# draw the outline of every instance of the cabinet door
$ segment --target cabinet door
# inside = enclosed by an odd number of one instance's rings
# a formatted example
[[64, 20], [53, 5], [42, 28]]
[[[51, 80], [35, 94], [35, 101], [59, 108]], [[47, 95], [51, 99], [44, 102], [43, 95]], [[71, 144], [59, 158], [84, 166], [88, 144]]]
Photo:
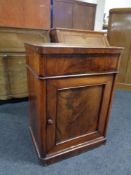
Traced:
[[107, 120], [108, 111], [111, 97], [112, 86], [113, 80], [113, 76], [89, 76], [91, 77], [77, 78], [71, 78], [52, 80], [47, 80], [47, 140], [47, 152], [50, 153], [56, 152], [67, 148], [73, 146], [87, 142], [100, 137], [104, 137]]
[[75, 29], [79, 29], [92, 30], [94, 29], [95, 15], [96, 9], [96, 5], [94, 4], [90, 4], [83, 2], [76, 2], [73, 7], [73, 28]]
[[52, 2], [54, 3], [53, 7], [53, 17], [52, 21], [53, 19], [52, 23], [53, 22], [52, 26], [53, 28], [58, 27], [66, 28], [70, 28], [74, 27], [72, 25], [72, 10], [73, 6], [72, 2], [63, 0], [59, 1], [61, 0], [56, 0]]

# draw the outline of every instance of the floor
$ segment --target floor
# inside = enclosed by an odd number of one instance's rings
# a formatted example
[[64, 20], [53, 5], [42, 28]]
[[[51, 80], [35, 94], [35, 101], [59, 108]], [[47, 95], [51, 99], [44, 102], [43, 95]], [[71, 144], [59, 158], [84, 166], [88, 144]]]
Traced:
[[24, 102], [11, 104], [0, 105], [0, 175], [87, 175], [131, 175], [131, 92], [119, 90], [115, 92], [115, 95], [113, 101], [112, 108], [108, 130], [107, 135], [107, 144], [82, 154], [62, 161], [48, 166], [42, 166], [38, 160], [33, 146], [31, 140], [28, 130], [28, 102]]

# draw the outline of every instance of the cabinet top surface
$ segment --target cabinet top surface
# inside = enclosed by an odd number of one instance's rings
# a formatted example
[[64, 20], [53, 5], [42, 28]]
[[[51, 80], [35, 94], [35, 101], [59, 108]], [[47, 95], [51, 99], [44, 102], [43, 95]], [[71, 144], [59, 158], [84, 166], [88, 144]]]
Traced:
[[131, 8], [112, 8], [114, 9], [110, 9], [110, 13], [131, 13]]
[[85, 44], [71, 44], [55, 43], [47, 43], [41, 44], [29, 43], [25, 43], [25, 47], [30, 47], [28, 48], [32, 49], [37, 52], [43, 54], [68, 54], [83, 53], [83, 54], [90, 53], [109, 53], [111, 54], [116, 53], [120, 53], [124, 50], [123, 49], [122, 47], [110, 47], [112, 46], [104, 47], [99, 47], [99, 48], [94, 45], [94, 46], [89, 47]]

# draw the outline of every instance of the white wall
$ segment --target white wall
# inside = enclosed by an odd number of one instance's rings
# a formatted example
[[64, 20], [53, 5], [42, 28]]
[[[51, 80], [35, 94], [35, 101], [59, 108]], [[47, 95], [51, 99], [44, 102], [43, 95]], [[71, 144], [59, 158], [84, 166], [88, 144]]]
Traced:
[[119, 8], [130, 7], [131, 9], [131, 0], [106, 0], [105, 4], [105, 8], [104, 11], [107, 15], [105, 16], [108, 16], [109, 12], [110, 9], [115, 8]]
[[105, 0], [97, 0], [97, 7], [96, 12], [95, 25], [94, 29], [97, 31], [98, 31], [102, 30], [103, 24], [104, 10], [105, 4]]
[[[96, 13], [95, 26], [95, 30], [102, 30], [103, 22], [104, 13], [106, 13], [106, 16], [110, 15], [109, 14], [109, 10], [113, 8], [124, 8], [128, 7], [128, 8], [130, 7], [131, 9], [131, 0], [97, 0], [97, 8]], [[108, 21], [108, 18], [107, 19]]]

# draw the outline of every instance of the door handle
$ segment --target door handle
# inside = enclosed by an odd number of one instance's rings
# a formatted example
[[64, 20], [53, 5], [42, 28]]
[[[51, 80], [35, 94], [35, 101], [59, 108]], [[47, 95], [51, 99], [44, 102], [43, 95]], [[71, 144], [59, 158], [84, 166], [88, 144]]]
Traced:
[[48, 125], [52, 125], [53, 124], [53, 120], [50, 118], [48, 118], [47, 123]]

